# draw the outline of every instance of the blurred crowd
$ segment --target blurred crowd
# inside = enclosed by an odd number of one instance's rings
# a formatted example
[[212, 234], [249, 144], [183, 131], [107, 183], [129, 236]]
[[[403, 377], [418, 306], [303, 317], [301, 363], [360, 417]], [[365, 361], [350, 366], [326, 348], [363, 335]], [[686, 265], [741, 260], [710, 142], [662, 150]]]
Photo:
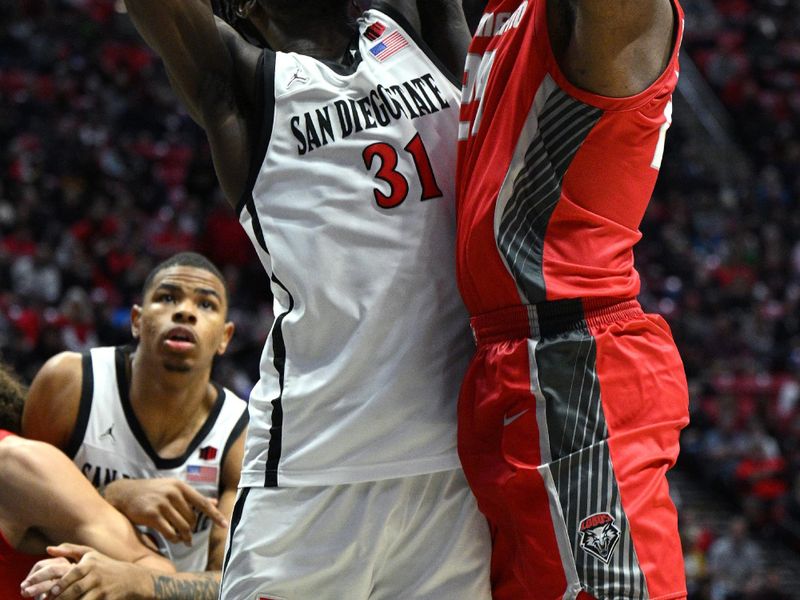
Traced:
[[732, 135], [753, 164], [751, 175], [723, 183], [696, 158], [703, 151], [687, 130], [674, 127], [654, 200], [643, 224], [644, 241], [637, 247], [637, 259], [643, 278], [643, 304], [664, 314], [670, 323], [683, 356], [690, 384], [692, 423], [683, 437], [681, 464], [725, 495], [742, 517], [726, 531], [711, 531], [682, 514], [690, 586], [696, 599], [762, 598], [781, 599], [776, 573], [766, 566], [752, 540], [783, 540], [800, 549], [800, 259], [800, 85], [800, 5], [788, 0], [718, 0], [692, 3], [684, 47], [734, 119]]
[[[138, 299], [145, 274], [160, 260], [182, 249], [200, 250], [221, 267], [229, 282], [237, 331], [228, 353], [217, 364], [215, 378], [246, 397], [253, 384], [262, 347], [272, 316], [268, 281], [236, 219], [217, 188], [204, 135], [178, 106], [160, 65], [144, 47], [113, 0], [20, 0], [0, 3], [0, 193], [0, 355], [29, 381], [44, 361], [57, 352], [130, 342], [129, 311]], [[692, 425], [685, 433], [682, 464], [736, 498], [742, 516], [725, 531], [710, 531], [686, 512], [683, 527], [693, 599], [726, 600], [746, 580], [749, 600], [780, 599], [773, 571], [756, 567], [760, 577], [743, 577], [747, 570], [736, 562], [761, 565], [753, 535], [779, 535], [800, 544], [800, 229], [800, 9], [792, 0], [684, 0], [693, 10], [684, 46], [735, 119], [734, 136], [753, 162], [752, 178], [721, 182], [695, 158], [702, 151], [688, 130], [673, 127], [655, 197], [642, 225], [644, 237], [636, 252], [643, 283], [641, 299], [647, 309], [663, 313], [671, 325], [685, 361], [691, 392]]]
[[204, 135], [179, 108], [157, 60], [142, 44], [116, 3], [108, 0], [25, 0], [0, 4], [0, 139], [4, 140], [0, 158], [0, 354], [29, 381], [45, 359], [62, 350], [81, 351], [97, 345], [129, 343], [129, 307], [139, 299], [144, 277], [156, 263], [179, 250], [201, 250], [224, 271], [233, 297], [231, 316], [238, 329], [228, 353], [218, 362], [215, 377], [246, 398], [257, 372], [258, 360], [272, 316], [268, 282], [235, 215], [218, 191]]

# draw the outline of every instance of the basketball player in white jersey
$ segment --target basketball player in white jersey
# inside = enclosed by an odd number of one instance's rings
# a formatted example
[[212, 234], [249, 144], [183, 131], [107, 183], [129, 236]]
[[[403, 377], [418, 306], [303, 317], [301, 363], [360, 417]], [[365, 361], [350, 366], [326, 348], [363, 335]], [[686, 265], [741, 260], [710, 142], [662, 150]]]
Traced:
[[[458, 0], [397, 0], [376, 2], [362, 15], [354, 0], [248, 0], [228, 5], [271, 49], [263, 50], [245, 42], [229, 25], [213, 16], [208, 0], [125, 0], [135, 26], [164, 61], [173, 86], [207, 134], [221, 186], [251, 238], [273, 286], [275, 320], [262, 355], [260, 379], [250, 397], [250, 418], [240, 490], [231, 525], [221, 593], [223, 600], [347, 598], [353, 600], [488, 598], [488, 530], [464, 481], [455, 449], [457, 391], [472, 344], [454, 280], [454, 183], [459, 87], [468, 32]], [[425, 44], [421, 33], [430, 34], [436, 53]]]
[[[138, 525], [148, 528], [148, 533], [182, 573], [179, 577], [153, 577], [145, 589], [156, 598], [180, 597], [190, 591], [193, 598], [217, 598], [225, 538], [239, 479], [247, 414], [245, 401], [210, 380], [213, 358], [224, 352], [233, 333], [233, 324], [227, 321], [227, 291], [221, 274], [213, 264], [198, 253], [179, 253], [154, 268], [144, 285], [142, 305], [132, 309], [132, 331], [137, 343], [135, 348], [95, 348], [84, 354], [66, 352], [51, 358], [34, 378], [23, 413], [23, 435], [51, 443], [66, 452], [94, 486], [103, 490], [107, 500]], [[141, 575], [130, 569], [131, 585], [139, 587]], [[75, 574], [60, 584], [62, 591], [78, 581]]]

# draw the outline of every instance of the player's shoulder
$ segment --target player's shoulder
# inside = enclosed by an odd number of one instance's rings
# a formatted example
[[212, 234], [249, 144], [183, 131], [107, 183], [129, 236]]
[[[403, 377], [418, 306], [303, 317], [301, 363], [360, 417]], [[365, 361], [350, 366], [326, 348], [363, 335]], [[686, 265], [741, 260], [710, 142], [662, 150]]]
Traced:
[[36, 397], [41, 394], [63, 398], [67, 396], [78, 398], [82, 382], [82, 374], [83, 354], [69, 351], [57, 354], [46, 361], [34, 378], [29, 393], [29, 397]]
[[55, 355], [46, 361], [37, 374], [37, 378], [41, 377], [45, 378], [64, 377], [81, 371], [83, 355], [77, 352], [65, 351]]
[[23, 411], [22, 422], [23, 433], [31, 438], [44, 440], [65, 448], [77, 418], [83, 390], [82, 355], [74, 352], [64, 352], [54, 356], [45, 363], [34, 378], [28, 391]]

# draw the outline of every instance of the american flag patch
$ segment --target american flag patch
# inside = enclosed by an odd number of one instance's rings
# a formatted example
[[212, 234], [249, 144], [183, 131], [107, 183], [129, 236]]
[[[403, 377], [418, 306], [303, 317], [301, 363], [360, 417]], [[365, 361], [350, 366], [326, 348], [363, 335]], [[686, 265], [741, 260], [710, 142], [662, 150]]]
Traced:
[[370, 49], [370, 53], [380, 62], [383, 62], [404, 48], [408, 46], [408, 41], [399, 31], [395, 31]]
[[194, 465], [188, 465], [186, 472], [186, 481], [192, 483], [216, 483], [217, 475], [217, 467]]

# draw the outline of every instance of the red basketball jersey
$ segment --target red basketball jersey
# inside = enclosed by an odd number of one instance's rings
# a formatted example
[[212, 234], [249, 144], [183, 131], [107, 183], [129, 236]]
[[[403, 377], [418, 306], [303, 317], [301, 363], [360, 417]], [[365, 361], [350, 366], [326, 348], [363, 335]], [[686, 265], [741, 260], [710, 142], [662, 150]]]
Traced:
[[[20, 584], [37, 561], [49, 557], [45, 556], [25, 554], [14, 549], [6, 539], [2, 531], [0, 531], [0, 598], [10, 600], [21, 598], [20, 591]], [[0, 441], [14, 434], [5, 430], [0, 429]]]
[[633, 263], [633, 247], [641, 236], [638, 228], [651, 196], [661, 162], [666, 132], [671, 122], [672, 94], [678, 79], [678, 52], [683, 30], [683, 13], [677, 0], [672, 0], [676, 18], [675, 44], [669, 64], [661, 76], [644, 92], [628, 98], [611, 98], [589, 93], [570, 84], [555, 61], [548, 35], [545, 0], [490, 0], [471, 46], [465, 73], [459, 133], [458, 176], [458, 234], [457, 261], [460, 290], [472, 315], [512, 305], [570, 298], [637, 296], [641, 284]]

